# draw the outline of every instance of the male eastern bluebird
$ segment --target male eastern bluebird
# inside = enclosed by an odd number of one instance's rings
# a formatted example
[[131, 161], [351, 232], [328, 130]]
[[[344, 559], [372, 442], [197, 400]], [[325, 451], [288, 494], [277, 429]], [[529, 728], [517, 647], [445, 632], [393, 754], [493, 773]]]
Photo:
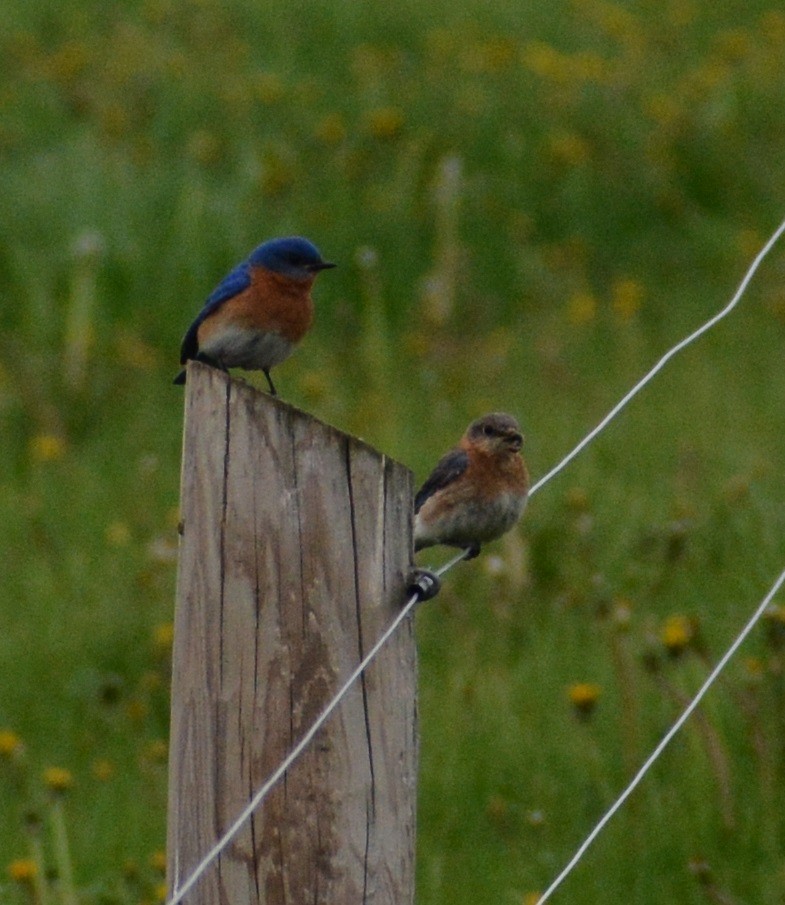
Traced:
[[414, 528], [415, 550], [438, 544], [469, 548], [468, 559], [478, 554], [482, 543], [498, 538], [512, 528], [521, 515], [526, 503], [529, 486], [529, 475], [520, 451], [524, 440], [518, 422], [508, 413], [490, 413], [472, 422], [456, 447], [442, 457], [415, 497], [415, 519]]
[[[269, 240], [255, 249], [249, 257], [228, 274], [207, 299], [201, 311], [186, 333], [181, 346], [181, 365], [192, 359], [222, 368], [238, 367], [250, 370], [262, 370], [267, 379], [271, 394], [277, 395], [269, 370], [284, 361], [309, 329], [313, 319], [313, 304], [310, 291], [318, 272], [336, 266], [323, 260], [319, 251], [312, 243], [300, 236]], [[173, 381], [177, 384], [185, 383], [185, 369]]]

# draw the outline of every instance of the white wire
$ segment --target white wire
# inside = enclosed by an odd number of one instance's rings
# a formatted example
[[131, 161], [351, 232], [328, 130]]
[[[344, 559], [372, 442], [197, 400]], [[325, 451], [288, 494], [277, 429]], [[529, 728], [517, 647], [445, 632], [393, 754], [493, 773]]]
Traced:
[[546, 902], [578, 863], [586, 851], [605, 826], [621, 807], [697, 707], [709, 689], [764, 613], [775, 595], [785, 580], [784, 570], [774, 583], [768, 593], [747, 623], [709, 675], [694, 697], [677, 720], [665, 735], [621, 794], [596, 825], [558, 876], [537, 900], [540, 905]]
[[[173, 896], [165, 905], [178, 905], [211, 864], [225, 848], [283, 775], [291, 766], [342, 701], [347, 692], [376, 656], [417, 602], [418, 596], [413, 594], [398, 614], [300, 741], [256, 793], [224, 835], [209, 851], [199, 863], [182, 887], [178, 886], [179, 877], [175, 877]], [[710, 329], [735, 308], [762, 261], [785, 230], [785, 219], [753, 261], [732, 299], [723, 309], [667, 352], [647, 374], [643, 377], [575, 448], [532, 486], [529, 492], [530, 497], [567, 466], [621, 411], [628, 403], [662, 368], [676, 354]], [[616, 810], [612, 809], [587, 840], [571, 862], [545, 894], [547, 896], [560, 884]], [[463, 550], [434, 573], [440, 577], [467, 556], [468, 550]], [[686, 714], [660, 745], [665, 746], [695, 707], [691, 705]], [[740, 636], [739, 645], [759, 617], [755, 617]], [[735, 650], [734, 646], [716, 669], [717, 675]], [[633, 784], [618, 803], [617, 810], [632, 790]], [[650, 759], [652, 764], [658, 755], [658, 750]], [[695, 706], [700, 699], [696, 697]]]
[[[166, 905], [177, 905], [198, 881], [210, 865], [227, 846], [281, 778], [308, 745], [319, 730], [333, 713], [351, 687], [372, 661], [419, 600], [418, 594], [413, 594], [403, 607], [302, 738], [260, 788], [222, 837], [207, 853], [188, 878], [181, 888], [177, 886], [178, 877], [174, 878], [173, 896]], [[438, 576], [443, 575], [467, 556], [468, 550], [464, 550], [434, 572]]]
[[785, 230], [785, 221], [783, 221], [758, 254], [750, 266], [733, 297], [727, 305], [693, 332], [670, 349], [651, 369], [611, 410], [562, 460], [534, 484], [530, 489], [529, 496], [535, 493], [569, 464], [621, 411], [654, 377], [670, 359], [709, 330], [725, 317], [735, 308], [762, 261]]

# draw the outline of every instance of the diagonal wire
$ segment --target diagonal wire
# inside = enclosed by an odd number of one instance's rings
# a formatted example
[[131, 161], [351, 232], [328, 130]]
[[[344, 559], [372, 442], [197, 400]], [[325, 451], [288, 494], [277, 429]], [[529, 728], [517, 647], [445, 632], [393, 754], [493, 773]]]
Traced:
[[754, 613], [706, 679], [694, 697], [676, 721], [664, 736], [621, 794], [595, 826], [557, 877], [537, 900], [540, 905], [546, 902], [576, 866], [595, 839], [621, 807], [700, 703], [703, 698], [735, 653], [763, 615], [785, 580], [785, 570], [776, 580]]
[[783, 221], [760, 251], [751, 264], [732, 299], [725, 307], [665, 353], [660, 359], [607, 414], [563, 459], [532, 486], [529, 496], [533, 494], [565, 468], [626, 406], [654, 377], [665, 365], [669, 360], [712, 328], [735, 308], [743, 295], [749, 283], [763, 260], [785, 230], [785, 221]]
[[[355, 669], [321, 714], [281, 764], [260, 788], [224, 835], [203, 858], [182, 886], [177, 888], [177, 876], [173, 896], [165, 905], [178, 905], [198, 881], [210, 865], [225, 848], [283, 775], [300, 755], [341, 702], [353, 684], [364, 671], [411, 611], [419, 599], [419, 594], [412, 594], [402, 609]], [[714, 326], [735, 308], [762, 261], [785, 230], [785, 219], [773, 234], [753, 261], [730, 302], [720, 311], [669, 350], [655, 365], [567, 455], [531, 487], [529, 496], [534, 494], [559, 473], [601, 432], [677, 353], [696, 340]], [[471, 550], [465, 549], [434, 572], [438, 576], [443, 575], [468, 556]], [[574, 866], [572, 862], [553, 885], [553, 890]], [[670, 735], [675, 734], [694, 708], [692, 706]], [[718, 673], [735, 651], [734, 647], [721, 662]], [[585, 845], [591, 844], [611, 813]], [[757, 620], [758, 616], [745, 629], [744, 638]], [[581, 851], [574, 863], [583, 855]]]

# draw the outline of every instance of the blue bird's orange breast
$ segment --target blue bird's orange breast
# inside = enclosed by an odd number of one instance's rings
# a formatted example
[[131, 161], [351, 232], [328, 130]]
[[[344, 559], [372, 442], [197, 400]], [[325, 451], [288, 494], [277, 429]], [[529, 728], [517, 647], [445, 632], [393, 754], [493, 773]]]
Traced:
[[250, 369], [263, 369], [272, 367], [284, 361], [311, 326], [313, 319], [313, 305], [310, 294], [313, 278], [297, 280], [260, 268], [252, 268], [250, 285], [224, 301], [199, 324], [197, 336], [199, 349], [227, 367], [235, 366]]

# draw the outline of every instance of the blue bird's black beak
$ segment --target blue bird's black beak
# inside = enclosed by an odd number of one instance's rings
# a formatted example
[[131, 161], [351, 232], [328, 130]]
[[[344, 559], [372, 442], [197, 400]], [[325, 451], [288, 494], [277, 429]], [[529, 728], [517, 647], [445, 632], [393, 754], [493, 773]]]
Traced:
[[335, 263], [321, 261], [307, 265], [307, 269], [312, 272], [318, 273], [320, 271], [333, 268], [337, 266]]

